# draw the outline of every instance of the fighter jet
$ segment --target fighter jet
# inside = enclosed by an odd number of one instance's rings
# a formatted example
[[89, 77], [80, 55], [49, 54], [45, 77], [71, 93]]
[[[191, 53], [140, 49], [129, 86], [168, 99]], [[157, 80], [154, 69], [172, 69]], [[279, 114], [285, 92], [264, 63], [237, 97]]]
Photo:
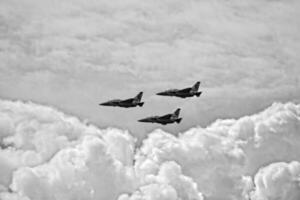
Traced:
[[164, 125], [172, 123], [180, 123], [182, 119], [183, 118], [179, 118], [180, 110], [180, 108], [178, 108], [174, 113], [168, 114], [161, 116], [154, 116], [138, 120], [140, 122], [141, 122], [158, 123]]
[[199, 97], [200, 96], [202, 92], [200, 91], [199, 93], [198, 91], [200, 84], [200, 83], [198, 80], [192, 87], [179, 90], [180, 89], [171, 89], [163, 92], [157, 93], [157, 95], [166, 96], [173, 96], [183, 98], [191, 97], [195, 96]]
[[98, 104], [104, 106], [123, 107], [126, 108], [139, 106], [142, 107], [144, 103], [145, 102], [141, 102], [141, 97], [142, 99], [143, 92], [140, 92], [136, 97], [123, 100], [117, 99], [109, 101], [102, 103]]

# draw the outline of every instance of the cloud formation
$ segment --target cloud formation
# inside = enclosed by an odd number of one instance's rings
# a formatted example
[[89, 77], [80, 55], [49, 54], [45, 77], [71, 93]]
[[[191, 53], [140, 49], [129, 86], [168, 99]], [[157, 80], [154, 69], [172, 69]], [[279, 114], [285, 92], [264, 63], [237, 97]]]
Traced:
[[88, 200], [99, 199], [136, 200], [146, 199], [153, 200], [238, 200], [298, 200], [300, 188], [300, 163], [300, 105], [289, 103], [285, 104], [275, 103], [265, 110], [256, 114], [238, 119], [218, 120], [206, 128], [196, 127], [191, 129], [176, 136], [159, 129], [149, 134], [140, 147], [136, 145], [136, 139], [126, 131], [113, 128], [101, 129], [47, 106], [43, 106], [32, 103], [15, 102], [0, 100], [0, 131], [1, 135], [0, 164], [0, 198], [6, 200], [69, 200], [80, 199]]
[[296, 161], [289, 163], [280, 162], [282, 163], [274, 163], [270, 165], [259, 170], [259, 171], [255, 176], [255, 189], [252, 195], [252, 199], [257, 200], [274, 200], [279, 199], [292, 200], [296, 200], [300, 199], [300, 163]]

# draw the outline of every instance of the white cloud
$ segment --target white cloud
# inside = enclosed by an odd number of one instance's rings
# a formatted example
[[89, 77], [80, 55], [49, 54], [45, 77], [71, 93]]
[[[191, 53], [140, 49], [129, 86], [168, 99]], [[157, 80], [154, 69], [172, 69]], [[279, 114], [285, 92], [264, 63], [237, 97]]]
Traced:
[[162, 164], [157, 174], [158, 175], [148, 174], [143, 181], [142, 186], [139, 186], [138, 190], [129, 196], [127, 194], [121, 195], [118, 200], [136, 200], [140, 199], [159, 200], [175, 200], [179, 199], [194, 200], [203, 200], [202, 194], [198, 190], [197, 185], [191, 178], [186, 176], [182, 174], [181, 168], [178, 164], [173, 161], [169, 161], [171, 162], [166, 162]]
[[124, 166], [121, 162], [112, 158], [112, 156], [108, 153], [106, 144], [97, 137], [93, 136], [85, 136], [80, 144], [72, 148], [66, 148], [60, 151], [53, 157], [49, 163], [33, 168], [21, 168], [15, 172], [12, 184], [12, 189], [26, 195], [33, 200], [46, 199], [44, 200], [61, 199], [116, 199], [118, 194], [121, 192], [128, 192], [132, 190], [135, 182], [132, 168]]
[[96, 138], [101, 137], [106, 144], [109, 154], [125, 165], [132, 165], [132, 160], [134, 148], [134, 140], [129, 134], [116, 129], [100, 130], [94, 126], [82, 122], [76, 118], [68, 116], [52, 108], [29, 103], [2, 101], [0, 103], [1, 142], [3, 148], [0, 152], [0, 177], [0, 183], [8, 187], [12, 178], [12, 172], [17, 169], [24, 166], [32, 167], [40, 165], [45, 163], [52, 159], [54, 155], [63, 149], [76, 146], [81, 141], [83, 136], [92, 135]]
[[300, 199], [300, 163], [295, 161], [294, 162], [288, 163], [280, 162], [282, 163], [274, 163], [259, 170], [255, 177], [255, 189], [252, 195], [252, 200], [275, 200], [279, 199], [290, 200], [296, 200]]
[[220, 120], [205, 129], [201, 128], [195, 128], [183, 133], [177, 137], [163, 131], [158, 130], [150, 134], [143, 144], [136, 156], [136, 170], [139, 176], [145, 177], [149, 174], [156, 174], [162, 164], [167, 161], [176, 161], [181, 167], [184, 174], [192, 178], [197, 183], [199, 190], [205, 195], [207, 199], [232, 199], [233, 197], [240, 199], [248, 195], [251, 188], [251, 180], [249, 183], [249, 176], [253, 176], [260, 167], [276, 161], [288, 161], [299, 160], [300, 156], [299, 152], [300, 148], [299, 123], [299, 105], [289, 104], [274, 104], [269, 108], [262, 112], [252, 116], [247, 116], [237, 120]]
[[[52, 199], [108, 199], [131, 200], [145, 199], [154, 200], [158, 199], [223, 200], [247, 199], [251, 195], [258, 200], [285, 200], [289, 198], [293, 200], [298, 196], [299, 177], [300, 139], [299, 131], [300, 121], [300, 106], [292, 103], [282, 104], [276, 103], [262, 112], [251, 116], [246, 116], [236, 120], [218, 120], [206, 128], [197, 127], [175, 136], [162, 130], [156, 130], [150, 133], [140, 147], [136, 146], [136, 139], [126, 131], [110, 128], [103, 130], [83, 122], [76, 118], [64, 114], [52, 108], [31, 103], [14, 102], [0, 100], [0, 131], [1, 135], [0, 164], [0, 198], [7, 200], [14, 199], [28, 199], [33, 200]], [[273, 192], [282, 183], [287, 186], [281, 188], [279, 192]]]

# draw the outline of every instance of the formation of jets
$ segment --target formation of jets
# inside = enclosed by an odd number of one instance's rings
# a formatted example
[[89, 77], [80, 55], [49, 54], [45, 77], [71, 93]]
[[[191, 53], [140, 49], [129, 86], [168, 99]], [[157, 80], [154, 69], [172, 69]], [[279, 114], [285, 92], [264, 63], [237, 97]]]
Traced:
[[[181, 89], [172, 89], [157, 93], [157, 95], [163, 96], [167, 96], [184, 98], [196, 96], [199, 97], [202, 93], [201, 91], [197, 91], [199, 90], [200, 82], [196, 82], [192, 87]], [[138, 120], [139, 122], [154, 123], [158, 123], [164, 125], [174, 123], [180, 123], [182, 119], [179, 116], [181, 108], [177, 108], [175, 112], [160, 116], [153, 116]], [[123, 100], [119, 99], [112, 100], [102, 103], [98, 104], [102, 106], [125, 107], [123, 108], [137, 107], [137, 106], [141, 107], [145, 104], [142, 101], [143, 92], [140, 92], [139, 94], [132, 98], [127, 99]]]

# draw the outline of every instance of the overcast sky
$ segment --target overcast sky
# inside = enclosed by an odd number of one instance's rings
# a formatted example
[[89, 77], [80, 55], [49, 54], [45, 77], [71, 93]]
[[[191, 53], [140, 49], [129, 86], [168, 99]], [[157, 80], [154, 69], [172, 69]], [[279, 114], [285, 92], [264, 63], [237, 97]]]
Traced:
[[[144, 117], [172, 112], [178, 107], [182, 108], [182, 123], [162, 127], [166, 130], [176, 134], [196, 125], [204, 127], [219, 118], [237, 118], [241, 116], [256, 113], [274, 102], [300, 102], [300, 1], [296, 0], [281, 1], [277, 0], [214, 0], [208, 1], [186, 0], [155, 0], [151, 1], [129, 0], [117, 0], [113, 1], [97, 0], [84, 1], [80, 0], [0, 0], [0, 98], [7, 99], [29, 100], [58, 108], [67, 113], [74, 114], [101, 127], [111, 126], [129, 130], [137, 137], [143, 137], [146, 132], [163, 126], [138, 123], [137, 120]], [[200, 80], [202, 93], [201, 98], [180, 99], [156, 96], [155, 93], [169, 88], [182, 88], [190, 86]], [[134, 96], [140, 91], [144, 91], [145, 107], [128, 109], [99, 107], [97, 103], [116, 98], [128, 98]]]

